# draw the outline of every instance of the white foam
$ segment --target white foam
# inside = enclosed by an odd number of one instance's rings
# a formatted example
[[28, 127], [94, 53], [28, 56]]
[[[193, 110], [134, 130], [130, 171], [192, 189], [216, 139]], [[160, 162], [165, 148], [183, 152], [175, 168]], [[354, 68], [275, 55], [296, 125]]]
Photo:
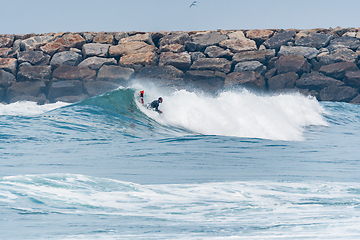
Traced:
[[6, 115], [13, 116], [32, 116], [42, 114], [46, 112], [50, 111], [54, 109], [69, 105], [69, 103], [60, 102], [49, 104], [42, 105], [38, 105], [36, 102], [24, 101], [20, 101], [15, 103], [7, 104], [0, 104], [0, 116]]
[[162, 115], [155, 114], [146, 110], [148, 116], [163, 124], [181, 127], [197, 133], [208, 135], [217, 135], [243, 137], [290, 141], [297, 140], [303, 140], [304, 127], [312, 125], [327, 125], [322, 115], [326, 112], [321, 106], [316, 99], [306, 97], [300, 94], [286, 94], [273, 96], [267, 95], [257, 95], [245, 90], [236, 92], [232, 91], [223, 92], [216, 97], [210, 97], [183, 90], [180, 90], [168, 95], [157, 92], [155, 93], [163, 96], [164, 101], [159, 108], [163, 111]]

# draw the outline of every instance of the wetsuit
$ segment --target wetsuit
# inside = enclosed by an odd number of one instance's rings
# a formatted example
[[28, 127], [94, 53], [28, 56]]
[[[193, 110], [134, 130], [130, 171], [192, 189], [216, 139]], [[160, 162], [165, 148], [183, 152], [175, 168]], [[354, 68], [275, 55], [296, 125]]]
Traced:
[[160, 104], [159, 100], [154, 100], [154, 101], [150, 103], [150, 108], [155, 109], [155, 111], [160, 112], [158, 113], [163, 113], [158, 109], [159, 105], [159, 102]]

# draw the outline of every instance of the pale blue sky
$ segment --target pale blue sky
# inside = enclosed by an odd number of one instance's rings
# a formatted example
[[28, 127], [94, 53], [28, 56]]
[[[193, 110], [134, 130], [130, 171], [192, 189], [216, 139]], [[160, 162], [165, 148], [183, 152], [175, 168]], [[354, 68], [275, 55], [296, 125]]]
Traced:
[[199, 0], [197, 6], [189, 8], [193, 0], [64, 0], [0, 0], [0, 34], [5, 33], [15, 34], [28, 33], [62, 32], [69, 31], [73, 32], [80, 31], [159, 31], [182, 30], [186, 31], [195, 30], [240, 29], [295, 28], [302, 29], [310, 28], [349, 27], [360, 27], [360, 0], [227, 0]]

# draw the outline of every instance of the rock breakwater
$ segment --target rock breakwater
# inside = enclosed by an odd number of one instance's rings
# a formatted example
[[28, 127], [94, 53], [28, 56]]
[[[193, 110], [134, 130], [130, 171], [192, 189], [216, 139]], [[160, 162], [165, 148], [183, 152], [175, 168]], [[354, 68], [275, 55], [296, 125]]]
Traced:
[[274, 93], [285, 91], [297, 91], [307, 95], [312, 95], [321, 101], [340, 101], [360, 104], [360, 64], [359, 60], [360, 48], [360, 28], [338, 28], [332, 29], [311, 29], [305, 30], [285, 29], [221, 30], [213, 31], [169, 32], [94, 32], [0, 35], [0, 102], [9, 103], [25, 100], [37, 102], [41, 104], [59, 101], [76, 102], [129, 84], [132, 79], [155, 82], [160, 85], [188, 89], [196, 88], [213, 93], [227, 88], [244, 87], [258, 91]]

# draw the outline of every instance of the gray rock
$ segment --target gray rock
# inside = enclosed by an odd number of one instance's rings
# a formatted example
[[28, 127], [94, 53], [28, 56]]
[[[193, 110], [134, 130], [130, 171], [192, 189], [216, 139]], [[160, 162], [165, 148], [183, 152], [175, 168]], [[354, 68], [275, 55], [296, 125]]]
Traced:
[[319, 49], [325, 47], [329, 44], [330, 40], [334, 39], [336, 37], [332, 34], [328, 34], [314, 33], [310, 33], [308, 36], [300, 38], [295, 41], [295, 45], [300, 46], [311, 47]]
[[21, 51], [30, 51], [39, 50], [41, 46], [42, 46], [50, 42], [54, 39], [54, 37], [50, 35], [45, 35], [43, 36], [37, 36], [31, 37], [27, 39], [21, 41], [20, 46]]
[[329, 46], [327, 47], [329, 50], [331, 52], [339, 48], [348, 48], [354, 51], [360, 46], [360, 40], [356, 38], [345, 36], [347, 37], [334, 38], [336, 39], [331, 40]]
[[204, 52], [208, 57], [213, 58], [227, 58], [232, 56], [233, 55], [229, 49], [226, 49], [226, 50], [217, 46], [210, 46], [206, 48]]
[[159, 42], [159, 46], [162, 47], [166, 45], [178, 44], [183, 45], [184, 45], [191, 40], [190, 36], [185, 32], [174, 32], [161, 38]]
[[87, 58], [93, 56], [103, 57], [107, 57], [108, 55], [108, 51], [111, 45], [110, 44], [92, 43], [88, 43], [83, 45], [82, 50], [84, 58]]
[[264, 42], [263, 45], [267, 48], [274, 49], [277, 51], [279, 50], [282, 45], [286, 45], [288, 42], [293, 41], [296, 34], [297, 33], [293, 30], [288, 30], [290, 31], [281, 31], [269, 39]]
[[90, 68], [91, 69], [96, 70], [100, 69], [103, 65], [117, 65], [117, 62], [115, 58], [104, 58], [93, 56], [95, 57], [90, 57], [82, 61], [78, 66], [85, 66]]
[[341, 80], [343, 80], [346, 71], [357, 71], [359, 70], [355, 63], [351, 62], [338, 62], [333, 64], [322, 66], [319, 71], [320, 72], [327, 76]]
[[206, 70], [198, 71], [200, 70], [190, 70], [185, 72], [185, 79], [195, 81], [207, 80], [212, 79], [220, 79], [224, 80], [226, 78], [226, 74], [222, 72]]
[[46, 89], [46, 85], [44, 81], [26, 81], [22, 82], [16, 82], [11, 85], [8, 89], [6, 93], [6, 96], [7, 102], [14, 102], [10, 99], [24, 95], [36, 97], [39, 95], [44, 93]]
[[118, 83], [126, 83], [129, 79], [133, 77], [134, 73], [134, 69], [130, 68], [120, 67], [122, 66], [108, 65], [103, 65], [100, 69], [97, 76], [97, 81], [108, 81]]
[[84, 66], [75, 66], [65, 65], [61, 65], [53, 71], [53, 78], [57, 79], [68, 80], [85, 80], [94, 79], [96, 75], [96, 71]]
[[300, 79], [299, 78], [298, 74], [297, 74], [294, 72], [289, 72], [287, 73], [281, 74], [273, 77], [268, 80], [268, 87], [270, 91], [277, 91], [285, 89], [294, 88], [296, 80]]
[[328, 77], [318, 72], [313, 71], [315, 72], [307, 73], [303, 74], [300, 79], [296, 81], [296, 87], [304, 89], [314, 90], [319, 92], [322, 89], [329, 86], [343, 86], [344, 82]]
[[16, 82], [15, 76], [12, 74], [1, 69], [0, 70], [0, 87], [7, 88], [13, 83]]
[[220, 33], [221, 32], [212, 32], [210, 33], [206, 33], [202, 35], [197, 35], [193, 37], [192, 38], [192, 42], [194, 45], [196, 50], [199, 51], [204, 51], [205, 48], [212, 45], [218, 45], [220, 42], [228, 39], [228, 36]]
[[206, 70], [202, 71], [196, 70], [190, 70], [185, 73], [186, 86], [197, 89], [199, 89], [206, 92], [214, 93], [222, 89], [226, 76], [226, 74], [222, 72]]
[[359, 95], [358, 91], [355, 89], [351, 87], [347, 86], [330, 86], [325, 88], [320, 91], [320, 100], [323, 101], [328, 101], [345, 102], [349, 102], [357, 96]]
[[83, 85], [81, 81], [79, 80], [63, 80], [59, 81], [53, 81], [50, 86], [49, 89], [48, 100], [49, 98], [50, 102], [55, 102], [55, 99], [65, 96], [78, 96], [82, 94], [83, 94]]
[[20, 64], [26, 62], [28, 62], [33, 65], [45, 65], [49, 64], [50, 58], [50, 56], [46, 54], [41, 51], [28, 51], [24, 52], [18, 52], [17, 55], [18, 63]]
[[266, 71], [266, 66], [265, 66], [261, 63], [258, 61], [247, 61], [243, 62], [239, 62], [239, 63], [235, 65], [234, 72], [252, 71], [257, 72], [261, 74], [264, 74]]
[[200, 58], [191, 65], [190, 69], [193, 70], [209, 70], [218, 71], [226, 73], [230, 72], [231, 66], [231, 62], [223, 58]]
[[319, 53], [319, 49], [318, 51], [317, 49], [312, 47], [296, 46], [281, 46], [280, 49], [279, 53], [278, 51], [278, 56], [287, 55], [299, 55], [303, 56], [308, 59], [311, 59], [316, 58]]
[[344, 61], [345, 62], [357, 62], [359, 55], [355, 52], [350, 49], [346, 48], [340, 48], [331, 52], [331, 54], [329, 54], [325, 55], [320, 58], [319, 62], [321, 65], [325, 65], [332, 64], [332, 63]]
[[0, 58], [0, 69], [2, 69], [6, 71], [10, 72], [14, 75], [16, 75], [17, 67], [17, 59], [13, 58]]
[[164, 52], [160, 54], [160, 57], [159, 66], [171, 65], [181, 70], [188, 70], [191, 64], [191, 57], [187, 52], [179, 53], [168, 52]]
[[51, 70], [51, 66], [47, 65], [49, 66], [21, 66], [19, 69], [17, 76], [17, 81], [36, 81], [40, 80], [49, 81], [51, 78], [52, 71]]
[[50, 62], [50, 65], [54, 67], [57, 67], [61, 65], [77, 66], [82, 60], [82, 55], [72, 51], [67, 51], [63, 52], [55, 53]]
[[176, 80], [184, 77], [184, 73], [180, 70], [176, 68], [173, 66], [148, 66], [141, 69], [136, 76], [136, 78], [151, 79], [171, 80]]
[[258, 61], [264, 64], [270, 59], [275, 56], [275, 52], [276, 53], [274, 49], [266, 49], [264, 50], [252, 51], [248, 51], [240, 53], [236, 53], [233, 57], [233, 65], [234, 65], [240, 62], [247, 61]]
[[311, 64], [307, 61], [307, 59], [300, 55], [282, 55], [284, 56], [280, 56], [278, 60], [276, 60], [275, 65], [276, 70], [277, 68], [278, 73], [295, 72], [299, 74], [301, 74], [305, 72], [310, 72], [311, 68]]
[[220, 42], [219, 45], [220, 46], [227, 49], [231, 50], [231, 52], [237, 53], [246, 51], [250, 51], [257, 50], [257, 46], [255, 41], [246, 38], [243, 38], [239, 39], [231, 39], [225, 40]]
[[0, 36], [0, 48], [8, 48], [12, 47], [14, 40], [14, 35], [3, 35], [5, 36]]
[[206, 55], [201, 52], [191, 52], [190, 55], [191, 55], [191, 59], [192, 63], [196, 61], [201, 58], [206, 58]]
[[346, 85], [359, 89], [360, 89], [360, 70], [356, 70], [358, 71], [347, 71], [345, 72], [345, 76], [344, 81]]
[[95, 96], [111, 91], [118, 88], [119, 86], [119, 84], [107, 81], [88, 81], [84, 83], [84, 86], [85, 90], [88, 94], [88, 95], [92, 97]]
[[266, 89], [266, 83], [264, 77], [260, 75], [260, 74], [253, 71], [245, 71], [243, 72], [233, 72], [227, 75], [225, 81], [224, 86], [225, 88], [240, 87], [238, 86], [262, 91]]

